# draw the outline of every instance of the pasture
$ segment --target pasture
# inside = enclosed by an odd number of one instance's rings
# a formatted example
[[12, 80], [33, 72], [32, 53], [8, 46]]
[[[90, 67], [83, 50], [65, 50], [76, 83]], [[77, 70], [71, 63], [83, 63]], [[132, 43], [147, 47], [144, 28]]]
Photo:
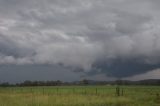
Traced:
[[121, 86], [119, 92], [118, 90], [119, 95], [118, 93], [117, 95], [116, 86], [58, 86], [60, 87], [57, 86], [53, 87], [6, 87], [0, 88], [0, 106], [160, 106], [160, 87], [156, 86]]

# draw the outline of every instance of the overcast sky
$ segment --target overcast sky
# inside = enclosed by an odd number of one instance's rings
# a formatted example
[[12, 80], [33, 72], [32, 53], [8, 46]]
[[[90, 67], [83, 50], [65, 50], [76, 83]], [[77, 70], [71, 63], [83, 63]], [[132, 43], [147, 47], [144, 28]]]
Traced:
[[160, 75], [160, 9], [160, 0], [0, 0], [0, 80], [14, 82], [26, 80], [60, 80], [71, 81], [86, 78], [98, 80], [108, 80], [120, 78], [133, 79], [137, 78], [145, 79], [158, 78]]

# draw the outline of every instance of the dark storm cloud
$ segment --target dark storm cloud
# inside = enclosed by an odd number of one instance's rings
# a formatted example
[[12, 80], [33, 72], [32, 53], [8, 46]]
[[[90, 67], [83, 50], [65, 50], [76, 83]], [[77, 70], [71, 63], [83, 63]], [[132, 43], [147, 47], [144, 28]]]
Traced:
[[[72, 67], [72, 69], [80, 69], [86, 72], [93, 73], [98, 70], [101, 70], [101, 73], [115, 77], [124, 77], [146, 72], [153, 69], [159, 68], [160, 58], [160, 17], [158, 5], [159, 4], [158, 0], [87, 0], [0, 0], [0, 64], [4, 65], [8, 64], [17, 65], [49, 64], [53, 65], [61, 63], [66, 67]], [[122, 61], [115, 62], [118, 60], [124, 60]], [[112, 66], [108, 66], [109, 63]]]
[[94, 75], [96, 72], [96, 74], [101, 73], [106, 74], [108, 76], [112, 77], [121, 78], [135, 75], [140, 74], [142, 74], [152, 70], [157, 69], [160, 67], [160, 64], [147, 64], [143, 62], [141, 62], [138, 60], [133, 60], [135, 59], [126, 61], [124, 60], [117, 59], [113, 61], [111, 62], [113, 63], [107, 64], [109, 63], [105, 61], [101, 61], [97, 63], [93, 64], [93, 66], [95, 70], [88, 73], [90, 75]]
[[21, 66], [13, 65], [0, 65], [0, 73], [1, 77], [0, 78], [0, 82], [13, 82], [11, 83], [21, 82], [27, 80], [33, 80], [31, 81], [42, 80], [46, 81], [49, 80], [56, 80], [69, 81], [78, 80], [79, 76], [84, 74], [81, 73], [77, 74], [76, 74], [71, 71], [70, 70], [70, 69], [62, 67], [58, 65], [19, 65]]

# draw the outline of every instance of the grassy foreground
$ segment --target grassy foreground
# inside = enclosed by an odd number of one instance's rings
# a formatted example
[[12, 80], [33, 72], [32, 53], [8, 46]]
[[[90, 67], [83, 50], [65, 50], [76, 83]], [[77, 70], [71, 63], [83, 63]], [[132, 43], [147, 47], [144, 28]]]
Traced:
[[150, 86], [124, 86], [120, 88], [124, 91], [120, 91], [121, 96], [117, 96], [116, 91], [116, 86], [72, 86], [68, 87], [66, 86], [64, 87], [16, 87], [0, 88], [0, 106], [160, 106], [160, 87]]

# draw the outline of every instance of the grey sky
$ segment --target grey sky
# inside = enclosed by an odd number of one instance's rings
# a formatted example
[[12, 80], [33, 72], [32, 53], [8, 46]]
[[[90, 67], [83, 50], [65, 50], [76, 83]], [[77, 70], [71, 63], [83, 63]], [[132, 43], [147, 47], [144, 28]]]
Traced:
[[[160, 65], [160, 13], [159, 0], [0, 0], [0, 62], [1, 66], [9, 65], [7, 69], [0, 68], [0, 73], [9, 73], [5, 70], [12, 70], [13, 73], [19, 73], [14, 67], [21, 67], [26, 71], [21, 72], [21, 74], [28, 73], [32, 73], [34, 66], [39, 67], [45, 65], [49, 65], [47, 69], [53, 71], [53, 80], [58, 74], [61, 78], [61, 73], [67, 76], [72, 75], [73, 79], [68, 76], [68, 80], [74, 80], [75, 75], [80, 79], [81, 74], [77, 70], [81, 71], [87, 77], [98, 75], [114, 77], [128, 77], [139, 74], [142, 74], [155, 69], [158, 69]], [[41, 76], [39, 71], [43, 71], [50, 76], [50, 71], [44, 70], [43, 68], [38, 70], [33, 74], [31, 79], [35, 76]], [[56, 69], [57, 65], [62, 68], [59, 73]], [[8, 78], [15, 74], [10, 74], [4, 79]], [[135, 70], [131, 70], [130, 67], [134, 67]], [[115, 67], [119, 67], [121, 69], [115, 69]], [[17, 78], [16, 81], [21, 80]], [[119, 63], [115, 62], [118, 60]]]

